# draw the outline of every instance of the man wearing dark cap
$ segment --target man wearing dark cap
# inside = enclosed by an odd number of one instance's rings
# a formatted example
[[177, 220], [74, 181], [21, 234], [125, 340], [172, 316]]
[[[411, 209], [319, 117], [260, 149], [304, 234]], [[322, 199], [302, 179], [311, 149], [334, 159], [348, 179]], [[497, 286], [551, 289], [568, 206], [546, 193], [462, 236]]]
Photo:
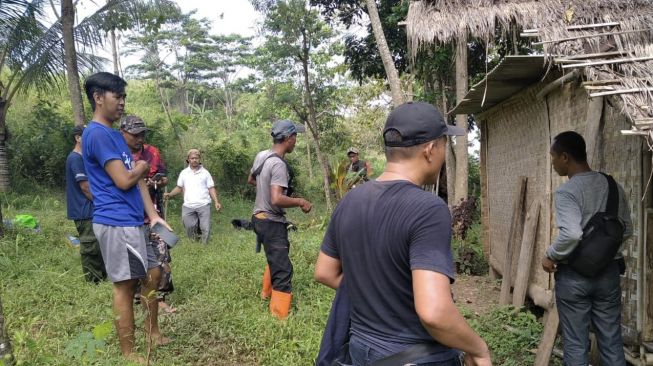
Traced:
[[269, 307], [272, 315], [279, 319], [283, 319], [287, 317], [290, 310], [292, 298], [292, 282], [293, 268], [289, 258], [289, 244], [285, 208], [298, 207], [305, 213], [309, 213], [312, 207], [310, 202], [302, 198], [292, 197], [292, 187], [293, 173], [288, 164], [284, 159], [285, 155], [292, 152], [296, 143], [297, 133], [304, 132], [304, 127], [287, 120], [274, 121], [271, 134], [273, 139], [273, 148], [258, 153], [253, 164], [248, 180], [249, 183], [256, 186], [256, 200], [254, 205], [252, 222], [259, 241], [263, 244], [267, 260], [267, 265], [264, 272], [261, 297], [265, 299], [271, 298]]
[[[160, 217], [165, 217], [163, 210], [163, 189], [168, 184], [167, 169], [159, 151], [156, 147], [144, 143], [148, 130], [143, 119], [134, 115], [129, 115], [122, 118], [120, 124], [120, 130], [132, 154], [132, 160], [137, 161], [143, 160], [148, 163], [150, 168], [144, 179], [155, 209]], [[167, 304], [167, 299], [174, 289], [171, 271], [171, 257], [168, 248], [156, 234], [151, 233], [147, 225], [145, 229], [148, 245], [152, 246], [160, 264], [161, 274], [157, 295], [160, 309], [172, 314], [176, 309]], [[140, 301], [140, 291], [136, 290], [135, 300]], [[145, 222], [150, 222], [147, 216]]]
[[350, 162], [347, 166], [347, 174], [354, 174], [356, 177], [353, 182], [352, 188], [356, 186], [356, 184], [365, 182], [369, 180], [368, 177], [372, 175], [372, 170], [369, 162], [359, 159], [359, 152], [357, 148], [351, 147], [347, 150], [347, 156]]
[[465, 134], [462, 129], [447, 125], [441, 114], [430, 104], [417, 102], [400, 105], [388, 117], [384, 130], [385, 151], [387, 162], [384, 172], [374, 181], [367, 183], [346, 195], [335, 210], [324, 238], [316, 265], [315, 280], [337, 290], [344, 275], [347, 282], [346, 291], [351, 301], [351, 322], [349, 352], [354, 365], [365, 365], [383, 359], [390, 365], [460, 365], [459, 350], [464, 352], [466, 365], [491, 365], [489, 349], [484, 341], [469, 327], [453, 302], [450, 284], [454, 281], [454, 268], [451, 249], [451, 217], [447, 205], [438, 197], [421, 189], [422, 185], [435, 183], [445, 158], [447, 136]]
[[81, 147], [81, 137], [84, 130], [84, 126], [78, 125], [74, 127], [72, 132], [75, 143], [74, 148], [68, 156], [66, 160], [66, 189], [67, 211], [68, 219], [73, 220], [77, 229], [80, 241], [80, 252], [82, 268], [86, 281], [96, 283], [106, 279], [107, 276], [99, 245], [94, 233], [92, 224], [93, 210], [92, 196], [83, 162]]
[[155, 146], [149, 145], [144, 143], [145, 137], [148, 131], [144, 121], [140, 117], [133, 115], [128, 115], [121, 119], [120, 128], [122, 134], [127, 144], [131, 151], [134, 161], [144, 160], [148, 163], [150, 167], [145, 179], [149, 190], [152, 201], [159, 216], [164, 217], [163, 208], [163, 198], [162, 189], [168, 184], [167, 169], [159, 151]]

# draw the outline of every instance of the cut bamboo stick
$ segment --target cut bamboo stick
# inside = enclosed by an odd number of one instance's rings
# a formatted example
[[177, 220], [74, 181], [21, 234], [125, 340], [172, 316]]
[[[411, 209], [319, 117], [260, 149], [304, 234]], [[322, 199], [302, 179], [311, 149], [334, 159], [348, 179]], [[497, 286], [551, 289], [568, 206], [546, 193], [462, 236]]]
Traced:
[[558, 330], [559, 324], [559, 315], [556, 307], [555, 307], [547, 313], [548, 314], [541, 341], [538, 348], [534, 365], [537, 366], [548, 366]]
[[589, 80], [581, 83], [581, 86], [586, 87], [584, 86], [601, 85], [620, 84], [624, 81], [620, 79], [612, 79], [608, 80]]
[[652, 29], [639, 29], [635, 30], [632, 30], [616, 32], [609, 32], [592, 34], [573, 37], [564, 38], [555, 40], [550, 40], [539, 42], [534, 42], [533, 45], [540, 45], [554, 43], [564, 42], [582, 39], [589, 38], [605, 36], [618, 35], [623, 34], [643, 32], [649, 32], [653, 31]]
[[598, 147], [600, 142], [600, 138], [602, 134], [601, 118], [603, 114], [604, 104], [604, 97], [599, 97], [597, 98], [589, 99], [588, 104], [585, 127], [586, 125], [584, 136], [586, 140], [586, 145], [587, 161], [590, 166], [593, 166], [599, 160], [600, 152]]
[[500, 305], [507, 305], [511, 303], [512, 297], [510, 292], [512, 285], [512, 270], [513, 254], [516, 243], [521, 237], [521, 223], [528, 177], [520, 176], [519, 181], [518, 188], [515, 192], [513, 203], [512, 219], [505, 251], [502, 272], [502, 281], [500, 297]]
[[572, 64], [562, 66], [563, 69], [570, 68], [576, 68], [590, 66], [597, 66], [602, 65], [615, 64], [635, 62], [653, 60], [653, 56], [645, 56], [647, 57], [624, 58], [608, 60], [594, 61], [582, 63]]
[[539, 100], [543, 100], [545, 96], [552, 92], [555, 89], [560, 87], [566, 83], [573, 81], [579, 78], [580, 74], [579, 70], [573, 70], [572, 72], [565, 75], [553, 81], [544, 87], [541, 91], [537, 93], [536, 98]]
[[582, 87], [586, 90], [594, 91], [593, 90], [603, 91], [606, 91], [615, 90], [614, 87], [605, 85], [598, 85], [594, 86], [590, 85], [587, 85]]
[[621, 89], [610, 91], [606, 91], [589, 94], [590, 98], [602, 96], [613, 95], [622, 94], [626, 94], [642, 92], [651, 92], [653, 91], [653, 87], [650, 87], [646, 88], [637, 88], [625, 89]]
[[628, 53], [624, 51], [612, 51], [610, 52], [594, 53], [586, 54], [572, 55], [554, 59], [554, 62], [578, 60], [596, 58], [615, 56], [622, 55]]
[[539, 220], [540, 206], [540, 200], [536, 199], [533, 203], [527, 215], [524, 227], [524, 232], [521, 245], [513, 295], [512, 304], [518, 308], [523, 307], [526, 296], [533, 257], [533, 253]]
[[627, 136], [649, 136], [649, 132], [645, 131], [637, 130], [620, 130], [621, 134]]
[[[566, 27], [567, 30], [577, 30], [588, 29], [605, 27], [614, 26], [618, 26], [621, 24], [618, 22], [607, 22], [605, 23], [597, 23], [582, 25], [578, 25]], [[526, 33], [534, 33], [539, 32], [539, 28], [534, 28], [532, 29], [525, 29], [521, 32]]]

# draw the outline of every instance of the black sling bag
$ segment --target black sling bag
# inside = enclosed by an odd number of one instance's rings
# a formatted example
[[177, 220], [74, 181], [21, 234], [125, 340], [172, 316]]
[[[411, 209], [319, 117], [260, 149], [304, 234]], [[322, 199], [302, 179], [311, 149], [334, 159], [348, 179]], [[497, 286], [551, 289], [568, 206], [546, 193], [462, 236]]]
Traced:
[[592, 217], [583, 229], [583, 235], [581, 240], [568, 259], [568, 264], [573, 270], [582, 275], [588, 277], [595, 277], [606, 267], [607, 267], [614, 258], [622, 244], [625, 226], [618, 214], [619, 202], [619, 191], [616, 181], [609, 175], [602, 173], [608, 181], [609, 190], [607, 203], [605, 212], [598, 212]]

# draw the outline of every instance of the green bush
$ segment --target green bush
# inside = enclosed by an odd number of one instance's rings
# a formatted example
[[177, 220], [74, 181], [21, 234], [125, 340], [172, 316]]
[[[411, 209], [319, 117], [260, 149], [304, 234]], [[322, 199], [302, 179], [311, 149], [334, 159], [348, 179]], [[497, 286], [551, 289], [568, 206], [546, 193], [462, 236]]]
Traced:
[[489, 267], [484, 255], [483, 250], [481, 234], [481, 227], [480, 222], [476, 221], [467, 231], [465, 239], [454, 238], [452, 242], [452, 249], [454, 256], [454, 262], [458, 273], [470, 275], [484, 275], [488, 273]]
[[492, 352], [493, 364], [505, 366], [517, 366], [530, 365], [534, 364], [535, 354], [528, 351], [538, 348], [543, 328], [535, 316], [527, 310], [516, 311], [513, 307], [501, 307], [479, 317], [473, 317], [468, 311], [463, 311], [470, 324], [487, 343]]
[[73, 124], [72, 119], [66, 117], [57, 111], [54, 102], [39, 99], [26, 120], [18, 121], [10, 121], [10, 138], [8, 145], [10, 170], [12, 174], [13, 184], [16, 189], [30, 187], [35, 184], [21, 184], [25, 181], [47, 186], [63, 187], [65, 183], [65, 165], [66, 157], [73, 147], [72, 132]]

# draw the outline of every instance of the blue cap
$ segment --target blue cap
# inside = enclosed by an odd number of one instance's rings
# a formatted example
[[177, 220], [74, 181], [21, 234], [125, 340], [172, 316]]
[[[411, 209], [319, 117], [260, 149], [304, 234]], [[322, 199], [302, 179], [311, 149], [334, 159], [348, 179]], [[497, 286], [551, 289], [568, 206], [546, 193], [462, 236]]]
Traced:
[[305, 133], [305, 127], [300, 124], [295, 124], [289, 120], [276, 120], [273, 125], [271, 132], [271, 136], [276, 139], [281, 138], [289, 137], [297, 133]]

